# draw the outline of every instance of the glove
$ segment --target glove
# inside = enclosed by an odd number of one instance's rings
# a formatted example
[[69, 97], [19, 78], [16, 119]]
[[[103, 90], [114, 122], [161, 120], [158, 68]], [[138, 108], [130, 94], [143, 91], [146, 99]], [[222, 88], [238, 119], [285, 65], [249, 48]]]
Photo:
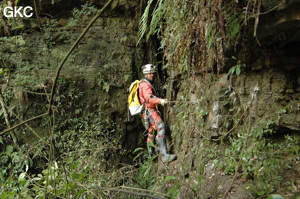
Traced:
[[168, 102], [168, 100], [166, 99], [161, 99], [160, 102], [161, 105], [163, 106], [167, 104]]

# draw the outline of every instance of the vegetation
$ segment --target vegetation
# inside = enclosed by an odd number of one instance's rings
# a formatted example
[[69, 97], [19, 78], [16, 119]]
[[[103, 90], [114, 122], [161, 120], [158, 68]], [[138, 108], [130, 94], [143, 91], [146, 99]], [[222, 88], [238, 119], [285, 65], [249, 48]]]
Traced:
[[[157, 35], [161, 40], [161, 47], [164, 58], [168, 61], [164, 64], [177, 72], [188, 72], [192, 74], [196, 72], [204, 73], [209, 71], [220, 72], [224, 65], [224, 51], [226, 47], [237, 40], [240, 32], [243, 20], [242, 7], [246, 6], [239, 3], [201, 0], [193, 1], [182, 1], [165, 0], [161, 1], [149, 1], [141, 19], [139, 35], [140, 38], [148, 32], [146, 38], [149, 39], [151, 35]], [[156, 2], [151, 15], [151, 20], [148, 19], [150, 15], [150, 6]], [[150, 20], [150, 26], [147, 25]]]
[[[279, 187], [284, 187], [288, 190], [294, 190], [294, 180], [288, 181], [284, 177], [284, 171], [290, 169], [291, 165], [299, 161], [299, 137], [295, 134], [279, 134], [272, 128], [276, 119], [268, 121], [257, 121], [262, 127], [253, 126], [250, 115], [248, 118], [248, 109], [243, 110], [245, 114], [237, 113], [232, 120], [239, 123], [242, 118], [234, 118], [240, 115], [244, 118], [238, 129], [233, 130], [236, 126], [234, 124], [218, 138], [212, 138], [208, 137], [203, 133], [207, 131], [206, 120], [208, 112], [205, 108], [204, 104], [205, 100], [203, 99], [197, 104], [179, 104], [175, 105], [174, 110], [176, 110], [175, 117], [171, 120], [184, 122], [180, 123], [172, 123], [171, 129], [173, 133], [172, 136], [175, 141], [174, 148], [180, 149], [179, 157], [185, 157], [179, 160], [176, 164], [178, 168], [172, 175], [176, 176], [171, 183], [162, 182], [161, 186], [173, 185], [171, 191], [174, 191], [176, 186], [176, 192], [173, 197], [180, 193], [179, 198], [183, 198], [188, 192], [192, 198], [201, 198], [209, 186], [205, 183], [212, 183], [210, 179], [215, 175], [220, 175], [218, 185], [227, 186], [227, 190], [231, 189], [232, 184], [237, 178], [243, 182], [243, 186], [249, 197], [260, 198], [264, 198], [279, 190]], [[225, 197], [228, 192], [218, 195], [219, 190], [215, 186], [215, 190], [209, 190], [216, 195], [206, 196], [209, 197], [218, 198]], [[232, 182], [228, 183], [225, 176], [232, 176]], [[193, 118], [193, 120], [186, 119]]]
[[[205, 78], [215, 78], [214, 74], [226, 73], [231, 78], [242, 75], [247, 69], [246, 60], [236, 55], [227, 57], [224, 51], [241, 47], [239, 42], [245, 29], [253, 29], [254, 35], [257, 24], [256, 17], [259, 13], [259, 4], [252, 0], [246, 4], [234, 1], [203, 0], [187, 1], [163, 0], [149, 0], [141, 17], [138, 41], [151, 40], [154, 36], [159, 39], [163, 66], [169, 73], [166, 96], [169, 100], [178, 96], [173, 95], [180, 93], [182, 102], [189, 102], [191, 92], [198, 99], [192, 103], [177, 103], [171, 108], [166, 108], [165, 113], [173, 116], [166, 119], [174, 140], [169, 144], [177, 150], [178, 160], [174, 163], [162, 164], [156, 156], [149, 158], [146, 150], [139, 147], [133, 153], [125, 148], [123, 143], [125, 131], [119, 124], [126, 119], [120, 113], [124, 104], [121, 98], [123, 87], [120, 83], [120, 76], [124, 77], [126, 82], [130, 77], [118, 72], [118, 68], [107, 63], [96, 69], [87, 64], [76, 64], [76, 59], [84, 50], [84, 41], [78, 49], [75, 44], [67, 54], [65, 47], [58, 49], [57, 42], [67, 45], [77, 42], [78, 28], [84, 28], [99, 11], [93, 4], [87, 4], [73, 10], [73, 15], [62, 28], [56, 19], [48, 18], [40, 18], [45, 21], [39, 28], [42, 36], [38, 42], [30, 43], [36, 39], [29, 30], [10, 35], [12, 22], [1, 19], [0, 58], [1, 93], [0, 132], [0, 198], [189, 198], [226, 198], [235, 181], [239, 181], [241, 188], [247, 196], [257, 198], [276, 198], [279, 189], [292, 191], [296, 190], [294, 178], [288, 179], [284, 172], [292, 168], [293, 164], [299, 162], [299, 135], [293, 132], [278, 133], [281, 116], [289, 111], [289, 107], [281, 108], [269, 117], [258, 121], [251, 115], [255, 107], [254, 98], [246, 102], [241, 102], [233, 86], [229, 85], [222, 88], [220, 93], [221, 107], [228, 110], [228, 116], [224, 121], [223, 126], [213, 138], [208, 135], [207, 121], [209, 117], [209, 98], [198, 91], [195, 79], [197, 75], [202, 75], [205, 84]], [[251, 27], [246, 26], [252, 15], [254, 20]], [[59, 30], [59, 37], [55, 38], [51, 32]], [[209, 182], [219, 186], [208, 186]], [[246, 7], [249, 13], [242, 13]], [[91, 44], [93, 50], [98, 44]]]
[[[217, 198], [226, 197], [231, 186], [221, 196], [218, 192], [224, 188], [209, 190], [203, 185], [217, 173], [227, 176], [232, 176], [232, 183], [238, 178], [243, 182], [243, 186], [249, 196], [256, 198], [263, 198], [274, 193], [282, 187], [289, 190], [293, 189], [293, 182], [285, 183], [283, 170], [288, 170], [292, 159], [297, 163], [299, 137], [291, 133], [283, 134], [280, 141], [273, 137], [278, 136], [275, 126], [278, 126], [280, 118], [275, 115], [270, 119], [265, 118], [261, 121], [253, 121], [251, 112], [255, 107], [251, 100], [244, 104], [240, 104], [235, 92], [231, 87], [219, 98], [224, 99], [221, 105], [229, 110], [230, 118], [225, 120], [218, 139], [206, 136], [209, 110], [208, 97], [200, 94], [195, 83], [196, 75], [200, 74], [228, 72], [229, 77], [235, 75], [240, 76], [247, 67], [245, 63], [246, 59], [242, 57], [236, 57], [235, 52], [231, 52], [234, 56], [229, 58], [225, 56], [225, 51], [242, 48], [243, 32], [252, 30], [255, 37], [261, 4], [256, 1], [248, 1], [247, 5], [242, 2], [212, 1], [201, 0], [193, 1], [181, 1], [165, 0], [163, 1], [149, 1], [144, 12], [140, 22], [139, 35], [140, 39], [144, 37], [148, 40], [153, 35], [160, 39], [160, 47], [164, 66], [171, 75], [169, 85], [176, 81], [181, 87], [168, 85], [167, 97], [171, 100], [175, 96], [173, 88], [182, 96], [186, 97], [192, 94], [197, 95], [199, 104], [179, 104], [172, 107], [169, 121], [175, 148], [183, 159], [179, 159], [172, 175], [176, 176], [174, 181], [169, 183], [161, 182], [161, 186], [165, 187], [172, 186], [170, 190], [174, 197], [184, 198], [189, 193], [191, 198], [205, 198], [202, 193], [209, 192], [216, 193], [207, 197]], [[211, 169], [217, 168], [212, 176], [208, 176]], [[219, 182], [215, 184], [229, 184], [226, 182]], [[201, 86], [205, 84], [205, 77], [201, 83]], [[185, 84], [180, 81], [186, 79]], [[276, 113], [282, 112], [282, 108]]]
[[[24, 33], [15, 37], [1, 37], [1, 60], [3, 64], [2, 73], [2, 94], [3, 98], [2, 109], [2, 116], [8, 127], [1, 133], [1, 193], [1, 198], [37, 198], [60, 197], [66, 198], [99, 196], [118, 183], [113, 180], [109, 180], [114, 174], [112, 165], [114, 159], [118, 168], [117, 160], [124, 152], [121, 147], [119, 130], [108, 114], [102, 110], [96, 111], [90, 111], [84, 98], [83, 88], [78, 87], [78, 81], [84, 81], [84, 77], [66, 77], [58, 79], [59, 72], [54, 75], [54, 67], [63, 57], [57, 51], [53, 37], [44, 37], [41, 43], [37, 44], [35, 52], [30, 48], [31, 44], [24, 38], [28, 35]], [[90, 10], [96, 11], [94, 7], [85, 5], [80, 13], [76, 8], [74, 12], [75, 18], [71, 18], [72, 25], [84, 22], [85, 18], [91, 15]], [[57, 27], [57, 21], [45, 19], [47, 23], [43, 26], [44, 33]], [[109, 88], [109, 82], [102, 80], [94, 85], [108, 94]], [[24, 56], [39, 55], [38, 59], [42, 58], [38, 66], [31, 63]], [[17, 140], [13, 139], [7, 134], [9, 130], [15, 131]], [[94, 109], [97, 103], [89, 108]], [[13, 56], [19, 56], [14, 61]], [[77, 56], [75, 52], [71, 57]], [[52, 77], [56, 79], [52, 83]], [[109, 66], [103, 69], [108, 70]], [[68, 30], [64, 31], [68, 35]]]

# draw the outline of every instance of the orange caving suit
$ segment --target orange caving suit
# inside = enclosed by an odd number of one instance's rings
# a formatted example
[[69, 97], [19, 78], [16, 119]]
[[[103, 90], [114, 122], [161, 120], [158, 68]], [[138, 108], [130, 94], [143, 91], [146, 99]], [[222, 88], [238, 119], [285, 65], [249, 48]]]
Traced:
[[154, 130], [157, 131], [157, 139], [165, 137], [165, 124], [160, 115], [157, 109], [158, 104], [160, 104], [160, 102], [161, 98], [157, 97], [156, 94], [155, 90], [151, 84], [150, 81], [145, 78], [143, 78], [139, 86], [139, 95], [141, 104], [145, 103], [145, 108], [147, 111], [143, 113], [143, 117], [144, 117], [146, 113], [149, 120], [150, 126], [149, 124], [147, 143], [155, 141], [154, 140]]

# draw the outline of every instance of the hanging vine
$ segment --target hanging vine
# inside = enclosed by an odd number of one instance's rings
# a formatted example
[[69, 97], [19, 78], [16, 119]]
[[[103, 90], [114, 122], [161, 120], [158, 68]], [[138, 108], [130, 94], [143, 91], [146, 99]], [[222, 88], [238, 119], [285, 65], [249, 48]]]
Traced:
[[244, 22], [249, 20], [251, 15], [255, 15], [254, 28], [254, 33], [257, 26], [260, 9], [261, 1], [254, 0], [247, 3], [235, 1], [205, 0], [186, 1], [180, 0], [148, 0], [145, 10], [141, 18], [139, 28], [139, 42], [145, 36], [147, 41], [151, 35], [156, 35], [161, 41], [160, 47], [163, 51], [164, 59], [168, 63], [164, 66], [169, 68], [178, 74], [186, 72], [190, 75], [196, 73], [204, 74], [208, 72], [221, 73], [226, 62], [224, 54], [227, 49], [232, 47], [240, 37], [239, 33], [242, 29], [242, 25], [248, 25]]

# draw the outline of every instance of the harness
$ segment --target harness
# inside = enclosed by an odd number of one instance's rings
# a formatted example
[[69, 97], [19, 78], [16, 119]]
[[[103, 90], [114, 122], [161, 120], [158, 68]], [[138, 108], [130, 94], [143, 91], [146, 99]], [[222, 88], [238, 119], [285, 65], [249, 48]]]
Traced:
[[[156, 108], [149, 108], [145, 106], [147, 101], [143, 98], [139, 96], [142, 100], [144, 103], [143, 102], [144, 106], [144, 109], [147, 109], [149, 111], [153, 110], [151, 111], [158, 110], [157, 107], [158, 109], [158, 105], [156, 105]], [[142, 82], [146, 82], [146, 83], [150, 84], [150, 85], [152, 88], [155, 94], [156, 94], [156, 91], [152, 84], [146, 79], [142, 79], [140, 83], [141, 85]], [[152, 98], [152, 96], [148, 96], [151, 98]]]

